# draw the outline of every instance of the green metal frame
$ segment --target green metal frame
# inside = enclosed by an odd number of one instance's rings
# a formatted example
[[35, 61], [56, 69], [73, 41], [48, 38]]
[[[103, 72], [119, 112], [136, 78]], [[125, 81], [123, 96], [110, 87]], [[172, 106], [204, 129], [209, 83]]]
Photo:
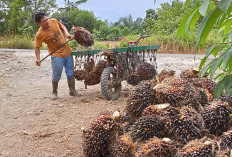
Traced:
[[[92, 55], [96, 54], [100, 51], [102, 51], [102, 52], [111, 50], [115, 52], [116, 53], [118, 53], [127, 52], [129, 48], [128, 47], [124, 47], [122, 48], [106, 49], [94, 50], [80, 51], [72, 52], [72, 55], [78, 56], [85, 55]], [[147, 46], [140, 46], [130, 47], [130, 51], [143, 51], [152, 50], [156, 50], [160, 49], [160, 45], [149, 45]]]

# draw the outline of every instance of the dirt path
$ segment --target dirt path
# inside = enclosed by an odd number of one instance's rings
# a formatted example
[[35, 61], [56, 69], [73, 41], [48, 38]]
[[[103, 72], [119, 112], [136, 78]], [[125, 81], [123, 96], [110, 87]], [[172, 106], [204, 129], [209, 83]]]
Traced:
[[[99, 113], [106, 110], [113, 111], [124, 108], [126, 102], [126, 98], [129, 94], [132, 87], [125, 82], [123, 84], [121, 96], [118, 100], [111, 102], [105, 100], [101, 94], [99, 85], [91, 86], [85, 89], [83, 82], [76, 82], [76, 87], [83, 97], [70, 97], [68, 94], [68, 88], [64, 72], [60, 81], [58, 91], [59, 99], [55, 101], [50, 99], [51, 89], [51, 75], [50, 60], [48, 59], [43, 62], [41, 67], [36, 67], [34, 63], [35, 59], [33, 52], [0, 52], [0, 138], [0, 157], [25, 157], [29, 156], [38, 157], [69, 157], [82, 157], [82, 134], [81, 127], [88, 127], [92, 121], [96, 118]], [[158, 55], [157, 61], [158, 65], [158, 72], [164, 68], [174, 70], [177, 76], [183, 70], [190, 68], [197, 68], [200, 62], [200, 58], [194, 61], [193, 57], [186, 58], [185, 56], [176, 57], [165, 55]]]

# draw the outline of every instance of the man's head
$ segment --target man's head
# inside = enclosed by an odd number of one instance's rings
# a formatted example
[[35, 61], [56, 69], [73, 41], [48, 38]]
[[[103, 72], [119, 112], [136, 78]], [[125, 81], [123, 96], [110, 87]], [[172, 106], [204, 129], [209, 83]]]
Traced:
[[43, 12], [39, 12], [37, 13], [36, 13], [35, 17], [35, 21], [36, 21], [38, 25], [45, 29], [49, 28], [49, 21], [47, 15]]

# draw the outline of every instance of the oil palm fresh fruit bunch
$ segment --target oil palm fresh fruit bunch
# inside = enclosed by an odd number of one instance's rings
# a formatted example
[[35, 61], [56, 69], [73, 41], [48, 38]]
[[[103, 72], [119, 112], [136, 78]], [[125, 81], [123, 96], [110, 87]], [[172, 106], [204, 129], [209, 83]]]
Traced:
[[194, 140], [185, 145], [183, 148], [179, 149], [176, 155], [176, 157], [208, 157], [215, 157], [216, 152], [217, 150], [217, 146], [215, 141], [207, 138], [204, 138], [200, 139]]
[[208, 129], [209, 133], [217, 136], [221, 135], [221, 134], [229, 129], [229, 123], [231, 119], [230, 116], [232, 112], [232, 110], [230, 106], [229, 106], [227, 102], [218, 101], [214, 101], [209, 104], [210, 105], [205, 106], [201, 114], [205, 123], [205, 128]]
[[110, 145], [112, 141], [116, 139], [116, 135], [118, 127], [113, 117], [109, 114], [101, 114], [97, 119], [92, 122], [91, 126], [87, 131], [83, 130], [83, 138], [84, 136], [83, 149], [84, 155], [90, 157], [108, 157], [110, 154], [109, 149], [109, 145]]
[[93, 36], [89, 31], [82, 27], [77, 27], [73, 26], [74, 39], [81, 45], [87, 47], [92, 46], [94, 43], [94, 38]]
[[132, 140], [129, 134], [125, 134], [125, 135], [120, 136], [111, 144], [110, 148], [111, 156], [114, 157], [133, 157], [134, 155], [135, 150], [136, 146], [136, 145]]
[[144, 144], [140, 146], [140, 147], [136, 153], [135, 156], [138, 157], [174, 157], [176, 153], [177, 149], [176, 145], [175, 144], [171, 139], [167, 138], [160, 139], [156, 137], [155, 137], [153, 138], [152, 138]]
[[143, 110], [148, 106], [152, 105], [155, 101], [155, 99], [153, 91], [153, 85], [151, 81], [142, 81], [136, 86], [135, 87], [129, 96], [127, 100], [126, 111], [127, 109], [128, 114], [132, 116], [133, 117], [137, 118], [141, 116]]
[[151, 116], [143, 116], [136, 120], [134, 123], [130, 128], [130, 133], [133, 141], [145, 141], [149, 139], [154, 137], [155, 136], [159, 137], [163, 137], [165, 133], [164, 123], [162, 118], [159, 116], [153, 115]]
[[185, 106], [180, 108], [178, 108], [170, 106], [169, 108], [164, 111], [161, 115], [165, 120], [165, 126], [167, 130], [169, 137], [176, 141], [180, 143], [185, 144], [190, 141], [196, 139], [203, 137], [204, 133], [204, 122], [201, 116], [194, 108]]

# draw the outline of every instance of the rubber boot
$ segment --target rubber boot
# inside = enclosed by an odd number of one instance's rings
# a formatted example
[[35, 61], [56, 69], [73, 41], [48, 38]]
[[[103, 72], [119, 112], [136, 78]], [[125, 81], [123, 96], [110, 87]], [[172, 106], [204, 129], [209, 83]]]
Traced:
[[57, 96], [58, 82], [56, 82], [52, 81], [53, 90], [52, 95], [52, 100], [56, 100], [58, 97]]
[[70, 90], [69, 95], [72, 96], [82, 96], [76, 92], [75, 87], [75, 81], [74, 77], [70, 78], [67, 78], [69, 90]]

